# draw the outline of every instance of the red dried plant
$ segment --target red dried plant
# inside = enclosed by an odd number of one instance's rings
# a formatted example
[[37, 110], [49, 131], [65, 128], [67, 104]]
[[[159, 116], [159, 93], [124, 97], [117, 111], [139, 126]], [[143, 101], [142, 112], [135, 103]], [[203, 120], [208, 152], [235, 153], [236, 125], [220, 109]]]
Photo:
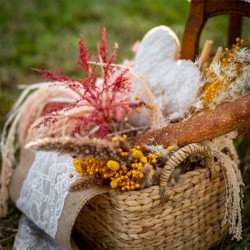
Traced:
[[[63, 86], [72, 90], [78, 94], [80, 98], [74, 102], [66, 105], [59, 105], [55, 108], [47, 112], [42, 122], [37, 125], [37, 127], [44, 126], [49, 126], [57, 121], [62, 111], [66, 112], [82, 106], [87, 106], [91, 107], [91, 113], [87, 116], [70, 116], [69, 119], [77, 119], [78, 121], [74, 133], [82, 134], [83, 133], [88, 133], [93, 126], [98, 126], [97, 135], [104, 138], [109, 132], [112, 132], [113, 124], [119, 122], [122, 116], [121, 113], [126, 114], [132, 110], [146, 105], [142, 100], [135, 103], [130, 101], [131, 81], [128, 68], [119, 71], [114, 63], [117, 55], [118, 47], [116, 43], [109, 58], [109, 56], [106, 38], [106, 29], [103, 27], [102, 34], [98, 48], [98, 57], [95, 63], [91, 62], [90, 63], [91, 55], [85, 46], [84, 39], [81, 35], [79, 42], [79, 48], [80, 56], [76, 66], [86, 75], [85, 79], [76, 78], [72, 79], [65, 75], [62, 69], [60, 68], [52, 72], [52, 71], [34, 68], [32, 69], [42, 74], [46, 78], [52, 81], [56, 81], [61, 82]], [[96, 67], [101, 66], [101, 72], [97, 73]]]

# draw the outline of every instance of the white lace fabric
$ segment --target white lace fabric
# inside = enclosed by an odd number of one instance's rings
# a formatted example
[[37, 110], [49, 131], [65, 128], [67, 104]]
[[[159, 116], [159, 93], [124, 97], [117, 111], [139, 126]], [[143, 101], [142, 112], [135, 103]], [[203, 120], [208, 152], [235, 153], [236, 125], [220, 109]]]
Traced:
[[18, 231], [15, 238], [14, 247], [15, 250], [24, 250], [28, 249], [45, 250], [66, 250], [66, 248], [62, 246], [55, 242], [53, 238], [52, 238], [39, 228], [30, 220], [24, 215], [22, 215], [20, 220], [19, 222], [19, 226]]
[[72, 178], [69, 178], [69, 173], [74, 172], [73, 161], [71, 155], [58, 155], [58, 153], [40, 151], [36, 153], [34, 161], [22, 186], [19, 197], [16, 204], [21, 211], [41, 229], [53, 238], [55, 238], [57, 231], [58, 223], [64, 204], [65, 199], [68, 193], [68, 186], [75, 181], [79, 176], [78, 174], [74, 174]]

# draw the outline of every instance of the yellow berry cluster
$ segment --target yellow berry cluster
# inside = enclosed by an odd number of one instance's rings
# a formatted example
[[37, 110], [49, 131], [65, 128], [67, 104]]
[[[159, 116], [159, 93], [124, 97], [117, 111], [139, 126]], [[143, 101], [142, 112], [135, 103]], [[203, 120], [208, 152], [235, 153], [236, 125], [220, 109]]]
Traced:
[[103, 175], [107, 174], [106, 172], [107, 169], [105, 168], [107, 161], [103, 160], [98, 160], [95, 158], [89, 157], [87, 157], [83, 159], [74, 158], [73, 163], [74, 166], [77, 172], [80, 173], [81, 176], [84, 176], [93, 175], [97, 173], [102, 173]]
[[232, 48], [231, 49], [225, 48], [225, 53], [223, 57], [220, 62], [221, 62], [221, 77], [220, 77], [214, 73], [211, 67], [211, 66], [205, 69], [206, 76], [205, 77], [206, 83], [200, 96], [202, 101], [202, 105], [203, 109], [209, 108], [210, 105], [217, 105], [214, 102], [216, 96], [221, 90], [226, 91], [227, 85], [233, 84], [234, 80], [234, 79], [230, 78], [224, 71], [223, 73], [223, 67], [230, 67], [233, 63], [233, 68], [236, 69], [237, 75], [241, 75], [241, 62], [235, 59], [234, 57], [236, 52], [240, 50], [241, 46], [244, 44], [244, 40], [239, 38], [236, 39], [236, 44], [232, 46]]
[[[130, 161], [126, 166], [123, 162], [122, 164], [114, 160], [99, 160], [95, 158], [91, 157], [80, 159], [74, 158], [73, 164], [77, 172], [82, 176], [95, 176], [104, 180], [108, 180], [111, 188], [118, 188], [123, 191], [128, 190], [135, 190], [141, 188], [141, 181], [144, 177], [143, 168], [146, 163], [150, 163], [153, 167], [158, 162], [158, 158], [161, 156], [161, 152], [153, 153], [149, 153], [146, 157], [139, 146], [136, 146], [128, 152], [124, 151], [120, 148], [117, 149], [117, 154], [123, 157], [125, 161], [132, 155], [132, 162]], [[152, 175], [154, 175], [154, 168], [151, 172]], [[122, 137], [126, 140], [126, 135]], [[115, 142], [115, 138], [111, 141]]]

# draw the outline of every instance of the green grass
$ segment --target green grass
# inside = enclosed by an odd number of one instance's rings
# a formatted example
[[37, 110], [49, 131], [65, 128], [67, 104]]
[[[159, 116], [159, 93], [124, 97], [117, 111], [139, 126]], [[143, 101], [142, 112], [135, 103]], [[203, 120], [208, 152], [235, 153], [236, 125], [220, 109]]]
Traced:
[[[17, 89], [17, 84], [28, 84], [42, 80], [39, 75], [31, 71], [31, 67], [51, 69], [62, 66], [68, 74], [73, 75], [77, 74], [75, 64], [78, 57], [78, 47], [77, 43], [79, 34], [84, 34], [87, 45], [90, 49], [94, 50], [100, 37], [101, 27], [107, 27], [109, 46], [118, 41], [120, 48], [118, 62], [133, 57], [130, 49], [134, 42], [139, 39], [152, 27], [163, 24], [170, 26], [177, 34], [181, 41], [190, 3], [184, 0], [90, 0], [23, 0], [11, 0], [7, 1], [1, 0], [0, 5], [1, 36], [0, 57], [0, 77], [1, 81], [0, 104], [0, 130], [2, 127], [5, 119], [19, 93]], [[239, 244], [226, 239], [216, 249], [243, 249], [249, 244], [250, 191], [250, 180], [246, 177], [249, 172], [250, 141], [246, 139], [238, 139], [237, 146], [241, 161], [241, 168], [246, 185], [246, 192], [244, 216], [244, 238]], [[226, 37], [228, 25], [228, 16], [219, 16], [209, 20], [202, 34], [200, 46], [204, 43], [204, 39], [213, 39], [216, 46], [225, 45], [227, 41]], [[243, 37], [250, 42], [250, 23], [249, 19], [243, 19]], [[14, 210], [12, 214], [7, 218], [9, 226], [15, 231], [18, 211]], [[10, 250], [13, 239], [12, 234], [5, 231], [3, 239], [0, 240]], [[3, 233], [0, 227], [0, 238]]]

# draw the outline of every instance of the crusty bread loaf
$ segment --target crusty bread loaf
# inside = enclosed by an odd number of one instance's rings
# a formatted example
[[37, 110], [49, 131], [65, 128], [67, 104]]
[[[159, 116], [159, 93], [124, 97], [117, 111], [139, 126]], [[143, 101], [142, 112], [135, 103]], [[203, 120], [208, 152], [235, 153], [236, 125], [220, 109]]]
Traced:
[[242, 97], [235, 101], [225, 103], [218, 105], [215, 109], [211, 110], [205, 110], [201, 112], [194, 115], [194, 116], [187, 120], [182, 121], [178, 123], [171, 124], [165, 127], [155, 130], [149, 131], [134, 138], [132, 143], [135, 145], [142, 145], [155, 143], [164, 145], [166, 147], [173, 144], [177, 144], [179, 147], [195, 142], [199, 142], [216, 137], [241, 128], [250, 124], [250, 94]]

